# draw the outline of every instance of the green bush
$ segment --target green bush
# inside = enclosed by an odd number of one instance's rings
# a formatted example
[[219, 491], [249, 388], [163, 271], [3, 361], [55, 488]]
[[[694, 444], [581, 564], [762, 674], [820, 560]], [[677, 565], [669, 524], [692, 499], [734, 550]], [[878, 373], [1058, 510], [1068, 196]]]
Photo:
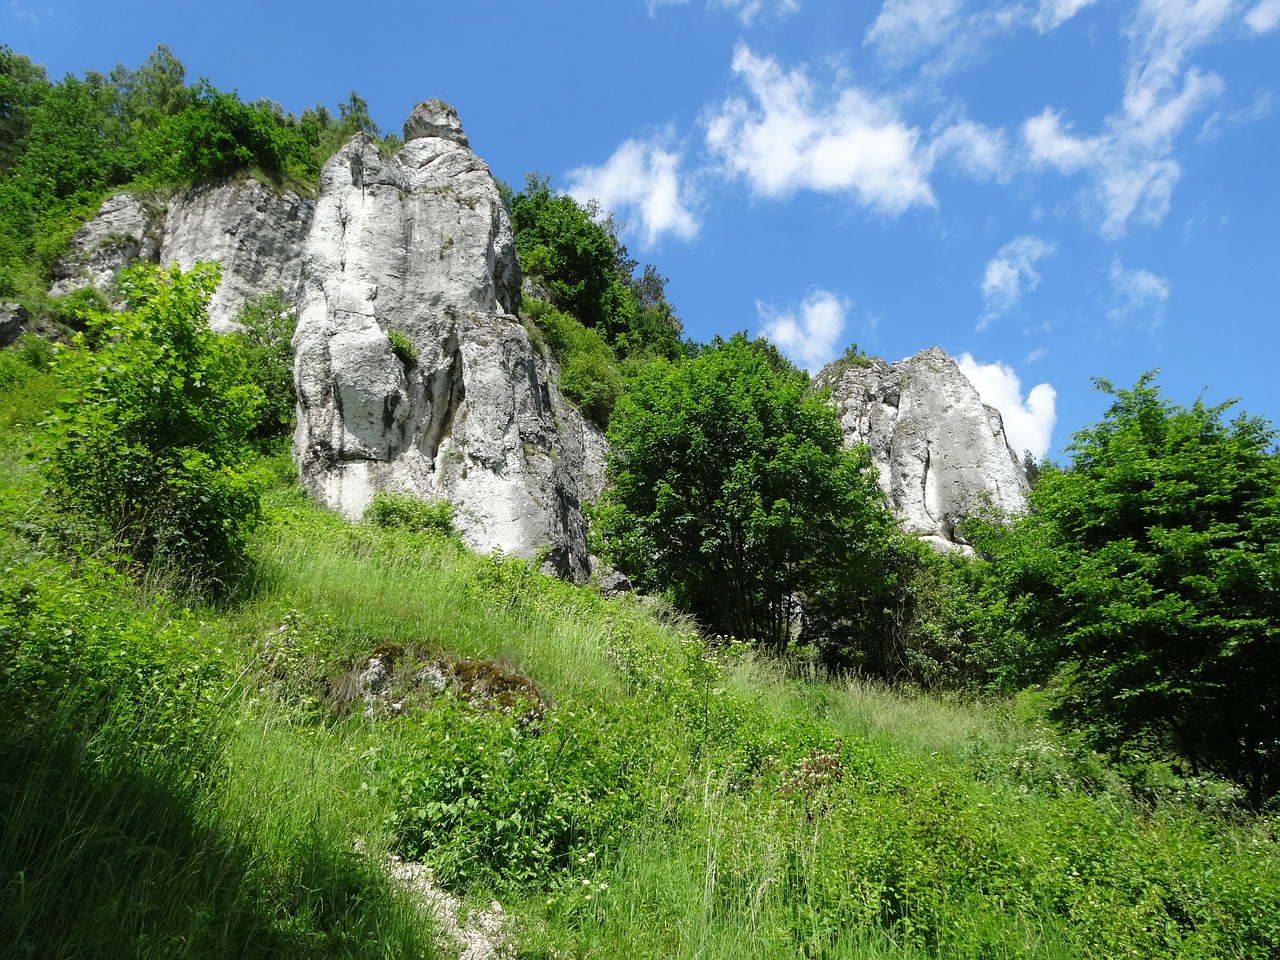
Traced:
[[245, 556], [245, 539], [259, 517], [258, 490], [241, 466], [263, 393], [247, 381], [243, 357], [233, 342], [209, 332], [204, 308], [219, 279], [216, 266], [199, 264], [189, 273], [143, 265], [130, 269], [120, 279], [128, 309], [118, 313], [98, 313], [88, 319], [88, 335], [102, 344], [90, 351], [82, 335], [56, 366], [67, 389], [43, 436], [43, 466], [50, 493], [59, 506], [96, 524], [108, 543], [125, 549], [136, 561], [174, 566], [209, 581], [231, 576]]
[[454, 533], [452, 505], [445, 499], [424, 500], [409, 494], [389, 492], [379, 492], [374, 495], [363, 516], [364, 521], [383, 528], [403, 530], [411, 532], [431, 532], [450, 534]]
[[389, 328], [387, 332], [388, 342], [393, 353], [405, 366], [412, 366], [418, 362], [418, 354], [409, 336], [401, 331]]
[[542, 301], [530, 300], [526, 308], [529, 315], [545, 337], [560, 368], [559, 385], [564, 395], [574, 403], [594, 422], [605, 428], [623, 390], [623, 377], [615, 354], [597, 330], [585, 326], [571, 316]]
[[258, 409], [256, 422], [250, 433], [252, 439], [262, 441], [288, 435], [292, 430], [295, 421], [296, 401], [292, 364], [292, 339], [296, 324], [296, 313], [284, 300], [282, 290], [278, 289], [246, 301], [234, 318], [243, 330], [235, 336], [242, 344], [248, 379], [263, 391], [263, 402]]

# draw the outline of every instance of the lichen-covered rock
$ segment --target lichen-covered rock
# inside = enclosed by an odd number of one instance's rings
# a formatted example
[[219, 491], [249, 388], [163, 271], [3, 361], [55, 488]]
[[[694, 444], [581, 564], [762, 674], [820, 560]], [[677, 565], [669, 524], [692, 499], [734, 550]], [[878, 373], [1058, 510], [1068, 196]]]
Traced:
[[187, 271], [198, 261], [215, 261], [221, 265], [222, 279], [207, 308], [212, 329], [219, 331], [233, 329], [233, 317], [246, 300], [281, 288], [287, 301], [291, 302], [298, 283], [303, 250], [315, 204], [291, 191], [281, 193], [253, 179], [196, 187], [175, 196], [168, 205], [158, 257], [160, 263], [176, 262]]
[[71, 237], [66, 253], [53, 264], [50, 294], [61, 297], [82, 288], [92, 286], [105, 292], [109, 290], [123, 269], [136, 260], [156, 261], [159, 253], [164, 210], [162, 206], [147, 203], [130, 194], [117, 194], [104, 200], [96, 215]]
[[108, 293], [122, 270], [135, 261], [176, 262], [186, 271], [198, 261], [218, 262], [223, 275], [207, 309], [212, 330], [232, 330], [234, 315], [247, 300], [280, 288], [290, 302], [298, 283], [303, 245], [308, 234], [315, 203], [292, 192], [280, 193], [251, 178], [196, 187], [178, 193], [166, 202], [119, 194], [106, 199], [95, 216], [70, 239], [67, 252], [54, 266], [50, 293], [61, 296], [89, 285]]
[[13, 302], [0, 302], [0, 349], [15, 341], [26, 330], [26, 326], [30, 319], [28, 311], [20, 304]]
[[939, 549], [952, 549], [959, 541], [955, 526], [987, 498], [999, 509], [1016, 512], [1025, 508], [1028, 485], [1019, 461], [1008, 445], [1000, 412], [983, 404], [977, 392], [952, 359], [936, 346], [892, 365], [872, 358], [858, 364], [837, 360], [815, 377], [815, 387], [828, 388], [839, 412], [847, 445], [862, 443], [868, 445], [880, 484], [907, 532], [918, 534]]
[[532, 346], [524, 326], [512, 313], [520, 299], [520, 274], [512, 230], [489, 169], [469, 148], [453, 111], [437, 101], [419, 105], [405, 128], [406, 144], [391, 156], [360, 134], [326, 163], [302, 264], [294, 354], [300, 413], [293, 449], [303, 482], [317, 498], [351, 518], [360, 516], [377, 490], [447, 497], [455, 509], [455, 523], [470, 546], [530, 557], [543, 552], [559, 574], [584, 581], [590, 572], [580, 503], [597, 495], [603, 480], [603, 437], [560, 397], [547, 362]]

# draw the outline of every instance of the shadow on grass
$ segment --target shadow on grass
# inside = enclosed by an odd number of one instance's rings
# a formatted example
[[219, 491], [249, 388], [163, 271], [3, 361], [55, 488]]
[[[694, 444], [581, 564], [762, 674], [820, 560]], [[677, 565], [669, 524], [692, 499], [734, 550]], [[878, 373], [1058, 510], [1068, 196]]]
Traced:
[[368, 957], [433, 955], [430, 933], [394, 895], [384, 875], [351, 852], [320, 836], [293, 838], [286, 849], [256, 849], [249, 829], [219, 824], [203, 814], [199, 794], [172, 762], [106, 759], [87, 748], [85, 739], [40, 730], [0, 743], [0, 927], [4, 933], [3, 954], [16, 958], [221, 958]]

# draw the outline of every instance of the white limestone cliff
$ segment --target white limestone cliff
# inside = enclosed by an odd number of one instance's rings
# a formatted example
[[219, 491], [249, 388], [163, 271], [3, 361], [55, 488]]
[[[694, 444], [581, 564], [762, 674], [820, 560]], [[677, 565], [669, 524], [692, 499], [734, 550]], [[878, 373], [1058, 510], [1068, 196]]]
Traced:
[[[481, 551], [497, 548], [529, 559], [543, 551], [550, 566], [564, 576], [583, 581], [590, 573], [580, 504], [598, 495], [602, 482], [603, 436], [559, 395], [550, 368], [513, 312], [520, 302], [520, 275], [510, 223], [487, 166], [470, 150], [453, 109], [436, 101], [418, 105], [405, 128], [405, 146], [389, 156], [370, 137], [358, 136], [326, 163], [302, 263], [294, 353], [300, 412], [293, 447], [303, 483], [319, 500], [355, 519], [380, 489], [449, 499], [464, 540]], [[392, 337], [406, 337], [412, 352], [393, 348]]]
[[999, 410], [983, 405], [977, 391], [942, 348], [934, 347], [894, 364], [868, 357], [859, 364], [841, 360], [827, 366], [815, 379], [816, 388], [829, 388], [840, 416], [846, 444], [863, 443], [869, 447], [880, 485], [906, 531], [920, 535], [939, 549], [952, 549], [960, 542], [955, 529], [961, 519], [975, 511], [985, 498], [1002, 510], [1016, 512], [1025, 508], [1028, 484], [1020, 463], [1008, 444]]
[[144, 200], [126, 193], [107, 197], [94, 217], [70, 239], [67, 252], [53, 267], [54, 282], [49, 293], [61, 296], [88, 285], [109, 293], [123, 268], [137, 260], [166, 264], [176, 262], [186, 271], [198, 261], [218, 262], [223, 275], [209, 306], [210, 327], [221, 332], [232, 329], [234, 315], [247, 299], [281, 288], [290, 302], [298, 283], [303, 248], [315, 204], [290, 191], [280, 193], [251, 178], [194, 187], [165, 200]]

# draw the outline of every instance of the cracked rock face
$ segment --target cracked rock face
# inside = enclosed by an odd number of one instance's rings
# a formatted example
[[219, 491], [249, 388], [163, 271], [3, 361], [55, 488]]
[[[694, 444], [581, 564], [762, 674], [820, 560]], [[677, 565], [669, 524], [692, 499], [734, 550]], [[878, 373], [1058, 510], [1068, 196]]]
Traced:
[[251, 178], [246, 181], [194, 188], [178, 195], [170, 202], [165, 218], [159, 263], [177, 262], [183, 270], [189, 270], [198, 260], [215, 261], [222, 265], [222, 279], [208, 306], [211, 328], [222, 333], [234, 327], [232, 318], [246, 300], [281, 288], [287, 301], [292, 301], [298, 282], [303, 248], [314, 211], [314, 203], [291, 192], [279, 193]]
[[144, 201], [125, 193], [105, 199], [97, 214], [70, 239], [67, 253], [54, 265], [50, 294], [63, 295], [90, 285], [109, 294], [122, 269], [138, 260], [167, 264], [174, 261], [187, 271], [198, 261], [217, 261], [223, 276], [208, 308], [211, 329], [224, 332], [234, 327], [233, 317], [246, 300], [279, 288], [291, 302], [298, 280], [303, 247], [315, 205], [291, 192], [279, 193], [253, 179], [200, 186], [175, 195], [167, 203]]
[[316, 498], [352, 519], [360, 516], [376, 492], [384, 490], [449, 498], [463, 539], [482, 552], [496, 548], [529, 559], [545, 548], [548, 562], [559, 574], [583, 581], [590, 572], [580, 503], [597, 496], [602, 485], [604, 442], [598, 430], [561, 398], [546, 360], [532, 347], [524, 327], [511, 312], [520, 303], [520, 275], [511, 226], [488, 168], [470, 149], [453, 109], [436, 101], [418, 105], [405, 128], [405, 146], [390, 156], [360, 134], [326, 163], [301, 266], [294, 361], [300, 408], [293, 452], [304, 484]]
[[907, 532], [922, 536], [938, 549], [953, 549], [960, 543], [955, 526], [988, 496], [995, 506], [1014, 513], [1025, 508], [1028, 486], [1022, 467], [1007, 442], [1000, 412], [984, 405], [972, 385], [945, 351], [936, 346], [892, 365], [873, 358], [860, 368], [837, 360], [815, 378], [815, 387], [829, 387], [840, 416], [846, 444], [863, 443], [869, 447], [880, 485]]

